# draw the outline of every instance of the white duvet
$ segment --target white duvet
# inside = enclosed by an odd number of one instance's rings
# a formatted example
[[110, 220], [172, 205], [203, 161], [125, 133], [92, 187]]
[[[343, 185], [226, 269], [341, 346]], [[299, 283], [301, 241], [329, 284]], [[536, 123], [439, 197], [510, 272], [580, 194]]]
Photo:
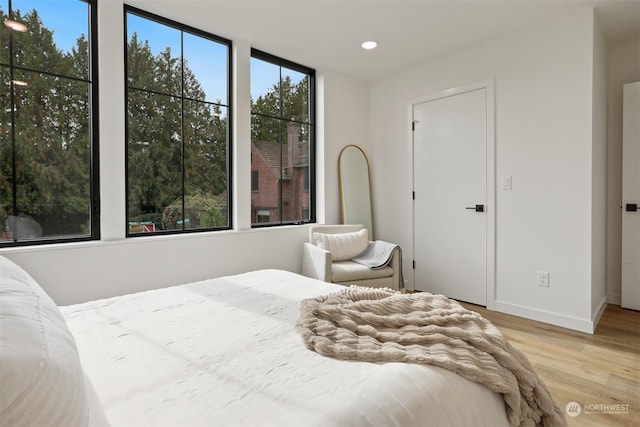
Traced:
[[301, 300], [337, 291], [344, 288], [279, 270], [263, 270], [60, 308], [76, 340], [82, 364], [95, 389], [110, 424], [118, 426], [359, 426], [508, 426], [502, 397], [482, 386], [440, 368], [398, 363], [382, 364], [340, 361], [324, 357], [306, 349], [295, 329]]

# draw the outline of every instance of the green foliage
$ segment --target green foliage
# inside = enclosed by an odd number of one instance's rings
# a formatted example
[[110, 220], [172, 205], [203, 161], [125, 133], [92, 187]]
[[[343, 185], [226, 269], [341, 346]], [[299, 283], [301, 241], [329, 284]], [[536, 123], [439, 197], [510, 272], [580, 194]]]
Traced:
[[[13, 33], [14, 43], [14, 65], [60, 75], [65, 77], [55, 77], [37, 72], [15, 69], [13, 78], [28, 82], [28, 86], [14, 86], [15, 93], [12, 106], [9, 74], [8, 31], [0, 31], [0, 43], [3, 47], [0, 68], [2, 78], [0, 96], [0, 130], [2, 138], [0, 142], [0, 200], [3, 216], [20, 214], [33, 217], [42, 225], [46, 235], [86, 233], [90, 212], [90, 131], [88, 98], [89, 83], [68, 78], [66, 76], [88, 79], [88, 41], [83, 37], [79, 38], [71, 52], [63, 52], [55, 46], [52, 32], [45, 27], [35, 9], [22, 15], [19, 11], [14, 11], [15, 19], [25, 23], [30, 30], [25, 33]], [[12, 107], [15, 112], [15, 146], [16, 178], [14, 183], [12, 167]], [[13, 210], [13, 190], [16, 186], [16, 202], [18, 213]], [[4, 21], [8, 17], [0, 10], [0, 20]]]
[[214, 196], [200, 192], [194, 194], [188, 195], [184, 198], [184, 206], [185, 216], [182, 215], [183, 201], [181, 197], [176, 200], [164, 209], [163, 220], [165, 228], [172, 229], [181, 228], [180, 222], [186, 220], [185, 228], [212, 228], [225, 226], [227, 224], [226, 211], [226, 205], [227, 201], [225, 195]]
[[[31, 216], [43, 226], [45, 236], [89, 234], [91, 149], [89, 43], [85, 35], [79, 37], [69, 53], [56, 47], [52, 31], [46, 28], [36, 10], [23, 13], [14, 10], [14, 18], [28, 25], [28, 33], [13, 33], [15, 78], [30, 83], [27, 87], [14, 86], [15, 94], [13, 101], [9, 74], [9, 31], [0, 31], [0, 224], [3, 228], [7, 215]], [[147, 40], [141, 40], [135, 32], [127, 43], [127, 124], [127, 185], [129, 221], [154, 222], [158, 228], [175, 229], [179, 221], [189, 219], [191, 228], [227, 226], [228, 152], [228, 110], [220, 103], [208, 103], [202, 86], [189, 66], [168, 48], [154, 55]], [[252, 140], [286, 142], [286, 122], [292, 120], [306, 124], [309, 119], [309, 77], [294, 85], [288, 76], [252, 103]], [[0, 21], [8, 19], [6, 13], [0, 9]], [[13, 210], [15, 186], [17, 211]], [[16, 177], [12, 171], [15, 154]], [[308, 132], [309, 126], [302, 126], [302, 133]], [[12, 108], [16, 113], [12, 123]]]
[[[182, 199], [182, 194], [202, 193], [212, 197], [227, 192], [227, 115], [220, 103], [212, 104], [200, 101], [205, 98], [204, 91], [186, 62], [182, 65], [180, 60], [168, 48], [154, 56], [147, 41], [140, 41], [134, 32], [128, 45], [128, 189], [130, 221], [137, 221], [151, 213], [171, 212], [169, 220], [164, 219], [164, 228], [175, 229], [175, 223], [185, 216], [181, 211], [182, 204], [174, 201]], [[181, 96], [183, 86], [184, 90], [184, 100]], [[222, 226], [218, 219], [216, 226]], [[197, 224], [206, 224], [204, 220]]]
[[289, 76], [285, 76], [281, 81], [273, 85], [271, 89], [252, 103], [252, 140], [263, 141], [276, 141], [284, 143], [283, 135], [286, 135], [286, 126], [283, 121], [294, 121], [308, 123], [309, 119], [309, 76], [305, 77], [295, 85]]

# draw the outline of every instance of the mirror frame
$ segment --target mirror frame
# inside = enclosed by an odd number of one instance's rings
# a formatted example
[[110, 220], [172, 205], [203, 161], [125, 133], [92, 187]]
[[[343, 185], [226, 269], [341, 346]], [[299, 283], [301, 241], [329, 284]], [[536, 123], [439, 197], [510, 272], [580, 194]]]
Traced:
[[[339, 188], [341, 224], [362, 224], [368, 229], [369, 235], [369, 240], [374, 240], [373, 233], [373, 225], [374, 227], [372, 204], [370, 172], [368, 158], [362, 149], [356, 145], [347, 145], [340, 152], [338, 160]], [[363, 206], [356, 206], [356, 209], [348, 209], [351, 205], [348, 202], [354, 199], [354, 195], [356, 195], [355, 203]], [[361, 170], [352, 170], [359, 166]]]

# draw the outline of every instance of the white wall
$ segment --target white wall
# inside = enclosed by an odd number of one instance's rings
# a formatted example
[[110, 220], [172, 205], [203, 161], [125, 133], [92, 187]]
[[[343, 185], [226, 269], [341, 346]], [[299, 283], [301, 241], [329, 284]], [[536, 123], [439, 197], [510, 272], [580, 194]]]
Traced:
[[[513, 175], [513, 191], [501, 191], [496, 188], [496, 309], [581, 330], [591, 331], [593, 327], [591, 299], [592, 261], [592, 122], [594, 13], [589, 8], [539, 27], [378, 80], [372, 84], [370, 103], [371, 136], [374, 143], [373, 168], [386, 173], [373, 174], [376, 194], [375, 211], [379, 238], [397, 242], [403, 247], [405, 276], [411, 281], [412, 238], [411, 165], [408, 107], [412, 99], [493, 77], [496, 92], [496, 176]], [[544, 288], [536, 285], [536, 270], [550, 271], [550, 287]]]
[[[338, 170], [338, 156], [344, 146], [352, 144], [360, 146], [369, 157], [371, 153], [371, 143], [368, 135], [369, 127], [369, 106], [368, 97], [369, 88], [368, 84], [340, 74], [327, 71], [324, 76], [325, 86], [332, 90], [324, 92], [324, 137], [325, 143], [324, 156], [325, 190], [330, 197], [326, 197], [325, 216], [324, 221], [319, 221], [329, 224], [336, 224], [340, 222], [340, 212]], [[372, 174], [377, 173], [373, 169]]]
[[606, 235], [607, 223], [606, 219], [607, 185], [607, 64], [608, 56], [606, 42], [597, 18], [594, 22], [593, 43], [593, 68], [592, 137], [592, 170], [591, 174], [592, 190], [591, 213], [592, 217], [591, 234], [591, 318], [596, 324], [608, 303], [606, 276]]
[[[99, 1], [100, 111], [101, 224], [102, 241], [96, 242], [1, 249], [0, 253], [15, 261], [33, 275], [58, 304], [63, 305], [263, 268], [277, 268], [298, 272], [301, 268], [301, 248], [308, 235], [308, 226], [290, 226], [250, 230], [250, 118], [249, 113], [250, 41], [234, 38], [234, 34], [217, 34], [234, 40], [234, 67], [238, 73], [234, 77], [234, 171], [233, 230], [228, 231], [168, 236], [156, 236], [125, 239], [125, 180], [124, 101], [123, 0]], [[368, 141], [366, 132], [368, 120], [367, 85], [361, 81], [327, 70], [317, 70], [318, 113], [317, 182], [318, 222], [335, 222], [339, 221], [337, 174], [338, 151], [346, 144], [366, 145]], [[130, 3], [171, 19], [187, 19], [190, 14], [188, 7], [176, 8], [174, 2], [154, 2], [134, 1]], [[198, 26], [203, 30], [216, 34], [215, 29]]]
[[615, 304], [621, 304], [621, 259], [622, 232], [621, 228], [622, 184], [622, 88], [624, 84], [640, 80], [640, 40], [626, 45], [614, 47], [609, 50], [608, 67], [608, 157], [607, 222], [607, 277], [609, 302]]

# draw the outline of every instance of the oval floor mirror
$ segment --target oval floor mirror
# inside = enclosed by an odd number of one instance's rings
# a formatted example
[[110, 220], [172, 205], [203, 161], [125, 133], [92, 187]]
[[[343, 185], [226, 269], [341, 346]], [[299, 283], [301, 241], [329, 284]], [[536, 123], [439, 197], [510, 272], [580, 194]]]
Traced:
[[340, 151], [338, 168], [339, 172], [341, 218], [342, 224], [363, 224], [368, 230], [370, 240], [373, 240], [373, 224], [371, 200], [369, 168], [367, 157], [361, 148], [355, 145], [348, 145]]

